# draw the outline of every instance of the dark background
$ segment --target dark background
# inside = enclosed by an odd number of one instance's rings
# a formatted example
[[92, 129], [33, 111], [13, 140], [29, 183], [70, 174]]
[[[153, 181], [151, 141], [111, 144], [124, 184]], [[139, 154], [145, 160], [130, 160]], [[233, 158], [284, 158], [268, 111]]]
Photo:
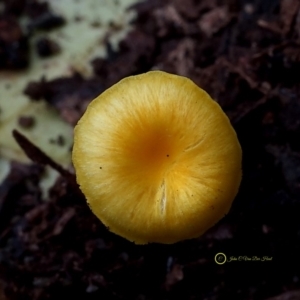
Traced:
[[[243, 151], [243, 178], [240, 190], [228, 215], [201, 237], [171, 245], [154, 244], [137, 246], [109, 232], [91, 212], [69, 176], [64, 173], [52, 189], [49, 202], [43, 202], [37, 183], [44, 167], [35, 163], [30, 167], [13, 162], [9, 176], [0, 187], [0, 277], [4, 293], [1, 299], [52, 299], [78, 297], [82, 299], [219, 299], [247, 299], [300, 300], [300, 99], [300, 4], [298, 0], [224, 1], [213, 0], [207, 1], [186, 0], [162, 1], [149, 0], [132, 8], [138, 12], [133, 29], [120, 44], [119, 51], [115, 52], [107, 42], [108, 59], [98, 58], [92, 61], [94, 76], [88, 80], [76, 73], [70, 78], [60, 78], [50, 81], [29, 82], [25, 92], [34, 102], [42, 98], [61, 112], [69, 103], [70, 94], [75, 96], [67, 119], [73, 126], [83, 112], [81, 101], [91, 100], [101, 92], [124, 77], [145, 72], [151, 69], [158, 69], [186, 76], [203, 88], [220, 104], [230, 119], [238, 135]], [[5, 12], [0, 18], [0, 69], [17, 70], [30, 67], [28, 52], [30, 33], [23, 33], [19, 26], [19, 18], [26, 13], [32, 20], [32, 32], [36, 29], [51, 30], [57, 26], [64, 26], [63, 16], [55, 16], [47, 6], [31, 1], [3, 1]], [[214, 257], [220, 251], [228, 256], [242, 257], [240, 261], [228, 262], [222, 265], [216, 264]], [[41, 55], [55, 55], [55, 47], [47, 41], [36, 49]], [[33, 160], [45, 161], [41, 154], [33, 151]], [[270, 261], [253, 261], [253, 257], [269, 256]], [[30, 151], [32, 146], [23, 143], [24, 150]], [[10, 29], [13, 33], [8, 40], [6, 34]]]

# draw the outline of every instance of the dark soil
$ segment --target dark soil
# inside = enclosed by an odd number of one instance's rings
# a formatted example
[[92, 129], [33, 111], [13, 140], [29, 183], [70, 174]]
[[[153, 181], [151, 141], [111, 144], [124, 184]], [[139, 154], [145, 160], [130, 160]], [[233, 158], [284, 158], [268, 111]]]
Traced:
[[[70, 124], [74, 125], [85, 110], [87, 103], [105, 89], [124, 77], [156, 69], [187, 76], [204, 89], [223, 107], [237, 132], [243, 151], [243, 178], [240, 190], [228, 215], [201, 237], [171, 245], [152, 244], [137, 246], [109, 232], [90, 211], [83, 196], [79, 193], [70, 173], [62, 169], [21, 138], [25, 150], [37, 164], [29, 167], [14, 163], [7, 179], [0, 187], [0, 277], [6, 299], [30, 300], [70, 298], [93, 299], [204, 299], [208, 300], [243, 299], [300, 300], [300, 45], [300, 2], [296, 0], [212, 0], [208, 1], [184, 0], [163, 1], [149, 0], [132, 8], [139, 12], [134, 28], [120, 44], [120, 51], [115, 53], [107, 42], [108, 59], [97, 58], [93, 62], [94, 76], [87, 80], [76, 74], [71, 78], [61, 78], [48, 82], [44, 80], [29, 83], [25, 93], [35, 101], [43, 98], [53, 105]], [[0, 68], [12, 69], [28, 67], [28, 41], [33, 30], [50, 30], [64, 25], [63, 16], [54, 16], [45, 4], [38, 4], [34, 1], [0, 1], [4, 6], [4, 12], [0, 18]], [[58, 169], [62, 175], [52, 190], [49, 201], [43, 203], [37, 183], [46, 163]], [[60, 47], [45, 39], [37, 49], [41, 55], [54, 55]], [[19, 17], [24, 14], [32, 19], [30, 29], [25, 35], [19, 27]], [[214, 257], [221, 252], [226, 254], [228, 262], [218, 265]], [[31, 125], [31, 120], [21, 119], [21, 123], [25, 126]], [[230, 257], [236, 257], [237, 261], [229, 262]]]

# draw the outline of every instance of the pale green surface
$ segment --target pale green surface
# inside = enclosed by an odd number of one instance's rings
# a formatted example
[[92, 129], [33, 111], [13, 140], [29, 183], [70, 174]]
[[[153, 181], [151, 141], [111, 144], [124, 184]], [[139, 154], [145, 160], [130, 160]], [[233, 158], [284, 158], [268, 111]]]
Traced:
[[[66, 0], [41, 1], [50, 3], [52, 10], [66, 19], [66, 25], [46, 33], [38, 33], [29, 41], [33, 45], [40, 36], [46, 36], [57, 42], [61, 48], [61, 53], [47, 59], [40, 59], [34, 51], [34, 46], [31, 47], [31, 64], [27, 71], [17, 72], [0, 71], [0, 176], [0, 183], [8, 172], [8, 162], [13, 159], [22, 162], [29, 162], [25, 155], [13, 139], [11, 132], [15, 128], [21, 131], [32, 141], [59, 163], [65, 166], [69, 165], [71, 161], [70, 149], [73, 142], [73, 128], [61, 119], [57, 112], [52, 109], [43, 102], [37, 103], [31, 102], [27, 96], [22, 93], [29, 81], [39, 81], [43, 76], [48, 80], [70, 76], [74, 70], [86, 77], [91, 75], [90, 61], [95, 57], [105, 56], [104, 38], [108, 36], [112, 44], [116, 46], [118, 42], [130, 29], [129, 23], [134, 16], [133, 12], [128, 13], [125, 9], [138, 1], [134, 0], [122, 0], [118, 6], [112, 0], [90, 0], [84, 1]], [[30, 115], [36, 117], [36, 126], [28, 130], [21, 130], [17, 123], [18, 118], [23, 115]], [[65, 141], [63, 146], [51, 143], [50, 140], [56, 140], [59, 134], [63, 136]], [[22, 22], [25, 29], [28, 21], [23, 18]], [[109, 29], [111, 21], [115, 25], [113, 30]], [[54, 180], [52, 174], [50, 177]]]

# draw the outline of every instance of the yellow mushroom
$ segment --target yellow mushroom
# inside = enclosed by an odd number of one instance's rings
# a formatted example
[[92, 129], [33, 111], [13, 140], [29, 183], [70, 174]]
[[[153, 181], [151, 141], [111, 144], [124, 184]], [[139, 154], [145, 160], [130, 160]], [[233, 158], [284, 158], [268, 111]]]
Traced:
[[151, 242], [172, 243], [182, 240], [198, 237], [222, 218], [229, 210], [240, 185], [241, 177], [241, 148], [235, 132], [226, 116], [218, 104], [212, 100], [208, 94], [187, 78], [160, 71], [152, 71], [144, 74], [125, 78], [104, 92], [91, 102], [75, 129], [73, 157], [77, 180], [94, 214], [113, 232], [139, 244], [143, 244]]

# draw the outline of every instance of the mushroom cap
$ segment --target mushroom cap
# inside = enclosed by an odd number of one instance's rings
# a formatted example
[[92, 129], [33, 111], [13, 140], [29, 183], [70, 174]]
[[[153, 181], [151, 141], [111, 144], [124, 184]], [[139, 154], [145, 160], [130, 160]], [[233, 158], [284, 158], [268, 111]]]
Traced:
[[75, 129], [73, 159], [77, 180], [94, 214], [113, 232], [141, 245], [150, 242], [173, 243], [182, 240], [198, 237], [222, 218], [230, 209], [232, 202], [238, 191], [242, 174], [241, 167], [242, 151], [235, 132], [230, 123], [228, 118], [217, 103], [203, 90], [187, 78], [160, 71], [151, 71], [141, 75], [127, 77], [111, 87], [91, 102]]

